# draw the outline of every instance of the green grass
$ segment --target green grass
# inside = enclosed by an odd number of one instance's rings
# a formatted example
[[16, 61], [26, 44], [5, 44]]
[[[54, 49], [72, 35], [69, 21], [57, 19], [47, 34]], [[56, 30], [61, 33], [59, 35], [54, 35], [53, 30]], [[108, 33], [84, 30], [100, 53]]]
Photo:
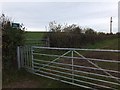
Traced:
[[26, 32], [25, 35], [26, 39], [40, 39], [44, 37], [45, 32]]
[[118, 46], [118, 42], [120, 41], [120, 38], [112, 38], [114, 39], [109, 39], [98, 42], [92, 45], [90, 45], [90, 44], [86, 46], [86, 48], [99, 49], [116, 49], [116, 50], [120, 49]]
[[[7, 72], [3, 72], [3, 86], [11, 85], [12, 86], [11, 84], [14, 83], [28, 81], [30, 80], [35, 81], [37, 82], [36, 87], [37, 88], [79, 88], [76, 86], [71, 85], [63, 83], [62, 83], [58, 81], [53, 80], [39, 76], [35, 75], [25, 71], [26, 70], [10, 70]], [[95, 43], [94, 45], [87, 45], [86, 49], [87, 48], [91, 48], [96, 49], [100, 48], [101, 49], [118, 49], [118, 40], [120, 40], [120, 39], [116, 38], [111, 39], [105, 40]], [[44, 37], [45, 33], [39, 32], [27, 32], [25, 33], [26, 39], [40, 39]], [[52, 51], [43, 51], [48, 53], [51, 54], [55, 54], [57, 53], [59, 55], [64, 53], [63, 51], [59, 52], [60, 51], [55, 51], [56, 50]], [[103, 66], [108, 66], [109, 69], [109, 66], [107, 64], [103, 63], [96, 63], [99, 64], [102, 68], [102, 66], [105, 67]], [[49, 58], [50, 59], [53, 60], [54, 59], [52, 56], [52, 59], [51, 58], [47, 57], [47, 58], [44, 57], [44, 59], [45, 59]], [[110, 64], [111, 68], [114, 68], [114, 65], [111, 66]], [[36, 57], [39, 58], [39, 57], [42, 58], [39, 56]], [[106, 56], [105, 52], [104, 55]], [[101, 56], [103, 57], [102, 53]], [[93, 55], [95, 54], [90, 54]], [[108, 55], [111, 56], [113, 55]], [[84, 54], [86, 54], [85, 52]], [[83, 90], [82, 88], [81, 90]], [[98, 56], [99, 58], [99, 55]], [[33, 83], [34, 85], [34, 82]]]
[[44, 46], [45, 44], [45, 42], [40, 40], [43, 39], [45, 36], [46, 32], [25, 32], [25, 39], [26, 37], [25, 45], [30, 45], [35, 46], [33, 45], [38, 46]]
[[[13, 68], [13, 70], [6, 72], [3, 73], [3, 81], [2, 79], [3, 83], [2, 81], [3, 87], [4, 88], [9, 88], [7, 87], [11, 88], [9, 87], [14, 88], [18, 88], [23, 85], [23, 84], [27, 84], [23, 82], [29, 81], [28, 82], [28, 84], [30, 80], [31, 81], [33, 82], [30, 84], [35, 84], [35, 88], [69, 88], [67, 87], [72, 88], [77, 88], [79, 87], [75, 86], [64, 83], [54, 80], [52, 80], [48, 78], [43, 77], [35, 75], [25, 71], [24, 69], [18, 70], [14, 70]], [[19, 87], [16, 87], [15, 85], [16, 85], [19, 84], [19, 86]], [[29, 88], [33, 88], [30, 86], [26, 87]]]
[[[120, 41], [120, 38], [112, 38], [114, 39], [109, 39], [97, 42], [93, 44], [92, 44], [85, 45], [84, 49], [85, 48], [99, 49], [97, 48], [101, 49], [117, 49], [115, 50], [120, 49], [118, 46], [118, 42]], [[41, 39], [45, 36], [46, 32], [26, 32], [25, 35], [26, 39]], [[35, 42], [35, 41], [34, 40], [34, 42]], [[28, 43], [29, 43], [29, 42], [28, 41]]]

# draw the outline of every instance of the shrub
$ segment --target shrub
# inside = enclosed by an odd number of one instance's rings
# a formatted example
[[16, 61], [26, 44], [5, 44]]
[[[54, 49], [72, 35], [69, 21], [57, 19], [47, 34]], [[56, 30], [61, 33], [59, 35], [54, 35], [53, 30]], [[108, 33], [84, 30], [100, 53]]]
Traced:
[[[70, 47], [75, 48], [80, 48], [85, 47], [85, 45], [89, 44], [93, 44], [99, 41], [112, 38], [116, 36], [113, 34], [106, 34], [102, 32], [98, 32], [98, 33], [92, 29], [90, 28], [83, 29], [81, 28], [77, 25], [73, 24], [68, 26], [67, 23], [65, 26], [60, 24], [58, 24], [54, 21], [55, 22], [50, 22], [50, 26], [49, 27], [50, 31], [48, 35], [46, 35], [48, 39], [48, 36], [50, 41], [50, 46], [53, 47], [66, 47], [70, 48], [68, 47], [72, 48]], [[82, 31], [85, 31], [85, 33], [82, 33]]]
[[3, 21], [1, 21], [2, 29], [2, 61], [3, 69], [5, 69], [16, 68], [17, 64], [16, 52], [17, 46], [22, 45], [24, 45], [24, 29], [18, 28], [13, 28], [11, 25], [12, 22], [9, 20], [4, 16], [5, 17], [1, 17], [4, 19], [0, 19]]

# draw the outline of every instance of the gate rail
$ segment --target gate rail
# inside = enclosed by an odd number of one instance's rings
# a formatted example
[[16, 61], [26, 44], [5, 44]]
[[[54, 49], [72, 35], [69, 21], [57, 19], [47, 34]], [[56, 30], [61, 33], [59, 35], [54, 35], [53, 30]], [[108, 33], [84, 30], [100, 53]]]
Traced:
[[[120, 89], [120, 77], [118, 76], [120, 73], [118, 67], [119, 67], [120, 61], [118, 60], [106, 59], [90, 58], [86, 57], [84, 52], [90, 52], [88, 53], [97, 52], [102, 52], [111, 53], [111, 55], [113, 55], [120, 54], [120, 50], [114, 50], [96, 49], [85, 49], [67, 48], [59, 48], [47, 47], [29, 46], [30, 47], [26, 46], [22, 47], [18, 47], [18, 66], [19, 68], [22, 67], [34, 74], [45, 77], [57, 80], [63, 82], [78, 86], [90, 89], [105, 89], [103, 88], [110, 89], [116, 89], [116, 90]], [[114, 69], [104, 68], [102, 66], [108, 67], [109, 65]], [[81, 65], [82, 64], [84, 65]], [[114, 70], [115, 69], [117, 70]]]

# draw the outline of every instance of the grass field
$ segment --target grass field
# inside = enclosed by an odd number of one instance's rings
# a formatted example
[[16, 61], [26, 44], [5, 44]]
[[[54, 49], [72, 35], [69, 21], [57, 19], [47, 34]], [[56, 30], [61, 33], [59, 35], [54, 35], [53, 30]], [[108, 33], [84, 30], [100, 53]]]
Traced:
[[[109, 39], [97, 42], [93, 44], [89, 44], [84, 47], [85, 48], [99, 49], [97, 48], [101, 49], [116, 49], [116, 50], [120, 49], [118, 46], [119, 46], [118, 43], [120, 40], [120, 38], [112, 38], [114, 39]], [[25, 35], [26, 39], [42, 39], [45, 35], [47, 33], [43, 32], [26, 32]]]
[[93, 45], [89, 45], [85, 46], [88, 48], [97, 49], [113, 49], [120, 50], [118, 43], [120, 40], [120, 38], [114, 38], [112, 39], [104, 40], [96, 43]]
[[45, 32], [26, 32], [25, 35], [26, 39], [40, 39], [44, 37]]
[[[26, 70], [11, 70], [12, 72], [3, 73], [4, 78], [3, 83], [3, 87], [6, 88], [77, 88], [79, 87], [75, 86], [63, 83], [53, 80], [38, 76], [37, 76], [25, 71]], [[118, 42], [120, 39], [116, 38], [111, 39], [105, 40], [95, 43], [94, 45], [90, 45], [90, 44], [84, 47], [87, 48], [99, 49], [97, 48], [105, 49], [118, 49]], [[25, 33], [26, 39], [40, 39], [44, 37], [45, 33], [37, 32], [27, 32]], [[105, 54], [102, 54], [98, 55], [92, 54], [89, 56], [95, 56], [102, 57], [106, 58], [107, 55], [104, 53]], [[118, 57], [117, 53], [116, 55], [115, 53], [115, 57], [112, 57], [113, 59]], [[102, 63], [98, 63], [102, 66], [106, 66]], [[51, 54], [57, 53], [57, 51], [55, 52], [51, 52]], [[114, 66], [110, 67], [113, 68], [114, 68]], [[59, 54], [62, 53], [61, 51]], [[111, 66], [106, 65], [109, 67]], [[108, 55], [111, 56], [111, 54]], [[83, 88], [80, 89], [83, 90]]]
[[25, 32], [25, 39], [26, 37], [25, 45], [39, 46], [45, 46], [46, 41], [45, 43], [45, 41], [41, 41], [45, 36], [46, 32]]
[[[10, 70], [8, 71], [3, 73], [3, 77], [2, 84], [3, 90], [5, 89], [3, 88], [77, 88], [79, 87], [75, 86], [63, 83], [53, 80], [39, 76], [37, 76], [28, 72], [26, 72], [26, 71], [22, 69], [18, 71], [19, 70], [12, 69], [14, 70]], [[42, 39], [44, 37], [45, 33], [43, 32], [26, 32], [25, 35], [26, 39]], [[83, 89], [82, 87], [81, 89]]]

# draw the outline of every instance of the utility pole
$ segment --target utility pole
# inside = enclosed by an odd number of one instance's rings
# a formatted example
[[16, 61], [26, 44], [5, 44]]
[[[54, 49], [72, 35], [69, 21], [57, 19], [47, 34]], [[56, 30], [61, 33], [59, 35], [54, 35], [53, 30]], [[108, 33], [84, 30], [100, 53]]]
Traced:
[[45, 26], [46, 31], [47, 33], [47, 26]]
[[112, 32], [112, 24], [113, 20], [112, 22], [112, 16], [110, 19], [110, 35]]

